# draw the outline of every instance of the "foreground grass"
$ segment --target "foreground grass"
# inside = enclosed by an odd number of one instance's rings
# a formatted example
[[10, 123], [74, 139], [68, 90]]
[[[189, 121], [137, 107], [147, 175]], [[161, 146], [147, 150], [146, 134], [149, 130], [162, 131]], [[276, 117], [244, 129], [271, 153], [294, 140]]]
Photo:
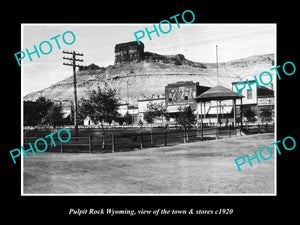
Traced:
[[157, 148], [151, 148], [137, 151], [101, 154], [39, 153], [24, 160], [24, 194], [42, 194], [46, 193], [57, 194], [157, 194], [244, 194], [270, 194], [274, 193], [274, 157], [267, 161], [261, 160], [260, 164], [253, 160], [253, 168], [247, 163], [241, 167], [242, 171], [238, 171], [234, 159], [245, 155], [254, 156], [253, 151], [258, 151], [261, 147], [270, 145], [274, 140], [274, 134], [260, 134], [226, 139], [182, 144]]

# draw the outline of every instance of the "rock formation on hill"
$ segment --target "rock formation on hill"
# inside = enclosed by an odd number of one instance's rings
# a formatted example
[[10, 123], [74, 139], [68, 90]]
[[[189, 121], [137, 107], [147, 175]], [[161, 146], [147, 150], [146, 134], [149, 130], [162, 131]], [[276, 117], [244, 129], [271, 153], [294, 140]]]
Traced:
[[133, 42], [121, 43], [116, 45], [115, 48], [115, 64], [121, 63], [138, 62], [142, 61], [144, 56], [144, 44], [141, 42], [140, 46], [136, 41], [131, 41]]
[[144, 62], [151, 63], [158, 62], [167, 64], [182, 65], [187, 65], [202, 68], [206, 68], [203, 64], [190, 61], [185, 59], [184, 55], [180, 54], [172, 55], [161, 55], [156, 53], [148, 52], [144, 52], [144, 45], [141, 41], [139, 46], [136, 41], [132, 41], [132, 42], [123, 43], [115, 45], [115, 64], [124, 63], [128, 63], [132, 62], [137, 63], [142, 61]]

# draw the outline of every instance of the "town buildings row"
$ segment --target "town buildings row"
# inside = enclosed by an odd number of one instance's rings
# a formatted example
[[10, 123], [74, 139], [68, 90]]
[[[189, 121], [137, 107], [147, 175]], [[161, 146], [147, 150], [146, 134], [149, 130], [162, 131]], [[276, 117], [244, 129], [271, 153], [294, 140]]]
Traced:
[[[198, 126], [200, 123], [204, 126], [231, 125], [235, 126], [241, 122], [246, 123], [257, 122], [274, 121], [275, 113], [274, 107], [275, 103], [273, 85], [259, 87], [252, 85], [252, 92], [248, 86], [241, 92], [242, 98], [237, 94], [234, 84], [239, 82], [233, 82], [231, 90], [220, 85], [213, 87], [201, 86], [198, 82], [186, 81], [169, 84], [165, 87], [165, 95], [154, 95], [147, 98], [139, 99], [136, 106], [132, 106], [127, 103], [120, 104], [119, 108], [119, 112], [123, 117], [127, 112], [132, 118], [133, 124], [144, 123], [142, 124], [147, 124], [144, 117], [149, 109], [148, 107], [150, 103], [159, 104], [165, 107], [166, 111], [171, 117], [167, 123], [175, 123], [172, 115], [179, 113], [179, 108], [190, 106], [197, 117]], [[166, 118], [158, 118], [153, 122], [159, 124], [166, 122]], [[94, 125], [88, 116], [84, 121], [84, 125]]]

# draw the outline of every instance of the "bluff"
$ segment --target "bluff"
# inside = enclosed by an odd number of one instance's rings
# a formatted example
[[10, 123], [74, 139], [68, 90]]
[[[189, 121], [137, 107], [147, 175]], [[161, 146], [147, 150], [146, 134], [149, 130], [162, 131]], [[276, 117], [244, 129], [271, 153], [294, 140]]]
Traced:
[[[77, 74], [77, 89], [78, 99], [83, 98], [87, 98], [89, 91], [97, 88], [97, 86], [103, 87], [107, 85], [115, 89], [122, 100], [127, 101], [127, 95], [131, 104], [136, 105], [139, 98], [155, 95], [164, 95], [165, 86], [180, 81], [188, 81], [199, 82], [200, 85], [207, 86], [213, 86], [217, 85], [216, 68], [216, 64], [212, 63], [206, 63], [194, 62], [185, 58], [183, 54], [167, 55], [162, 55], [144, 51], [144, 44], [138, 45], [137, 42], [118, 43], [115, 47], [115, 57], [114, 64], [107, 67], [99, 67], [94, 64], [80, 68]], [[231, 89], [232, 87], [232, 82], [243, 80], [248, 77], [253, 77], [253, 75], [258, 75], [263, 71], [269, 70], [274, 64], [274, 54], [266, 54], [264, 55], [258, 55], [226, 62], [219, 63], [219, 84]], [[73, 101], [73, 78], [71, 72], [69, 77], [37, 92], [30, 93], [24, 97], [24, 100], [31, 100], [33, 101], [42, 96], [52, 100], [68, 100]]]
[[131, 41], [133, 42], [121, 43], [116, 45], [115, 48], [115, 64], [121, 63], [138, 62], [142, 61], [144, 57], [144, 44], [141, 42], [140, 46], [136, 41]]
[[172, 55], [161, 55], [156, 53], [148, 52], [144, 52], [144, 44], [140, 41], [140, 45], [135, 41], [131, 41], [133, 42], [121, 43], [116, 45], [115, 48], [115, 64], [124, 63], [128, 63], [132, 62], [135, 63], [141, 62], [152, 63], [158, 62], [166, 64], [183, 65], [187, 65], [195, 67], [204, 68], [206, 67], [203, 64], [195, 62], [185, 59], [184, 55], [180, 54]]

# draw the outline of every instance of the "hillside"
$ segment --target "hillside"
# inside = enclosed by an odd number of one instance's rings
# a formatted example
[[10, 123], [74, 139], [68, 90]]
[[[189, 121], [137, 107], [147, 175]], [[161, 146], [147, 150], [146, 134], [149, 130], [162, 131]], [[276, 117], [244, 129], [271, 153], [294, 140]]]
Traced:
[[[106, 84], [115, 89], [119, 95], [123, 100], [127, 100], [127, 84], [128, 86], [128, 92], [131, 104], [136, 104], [139, 97], [145, 96], [160, 95], [164, 94], [164, 88], [167, 84], [179, 81], [188, 81], [199, 82], [200, 85], [209, 86], [213, 86], [217, 84], [216, 71], [216, 64], [210, 63], [201, 63], [188, 60], [181, 54], [166, 56], [155, 53], [145, 52], [141, 49], [137, 49], [134, 44], [124, 43], [124, 46], [117, 45], [115, 49], [115, 64], [107, 67], [99, 67], [95, 65], [87, 66], [79, 69], [77, 73], [77, 87], [78, 99], [87, 97], [89, 91], [96, 88], [98, 86], [102, 87]], [[268, 54], [264, 55], [259, 55], [231, 61], [225, 62], [219, 64], [219, 80], [220, 84], [231, 89], [231, 82], [245, 79], [254, 75], [259, 75], [262, 71], [270, 69], [274, 63], [274, 54]], [[51, 100], [73, 100], [73, 78], [71, 73], [69, 77], [38, 92], [33, 92], [25, 96], [23, 100], [35, 100], [42, 95]]]

